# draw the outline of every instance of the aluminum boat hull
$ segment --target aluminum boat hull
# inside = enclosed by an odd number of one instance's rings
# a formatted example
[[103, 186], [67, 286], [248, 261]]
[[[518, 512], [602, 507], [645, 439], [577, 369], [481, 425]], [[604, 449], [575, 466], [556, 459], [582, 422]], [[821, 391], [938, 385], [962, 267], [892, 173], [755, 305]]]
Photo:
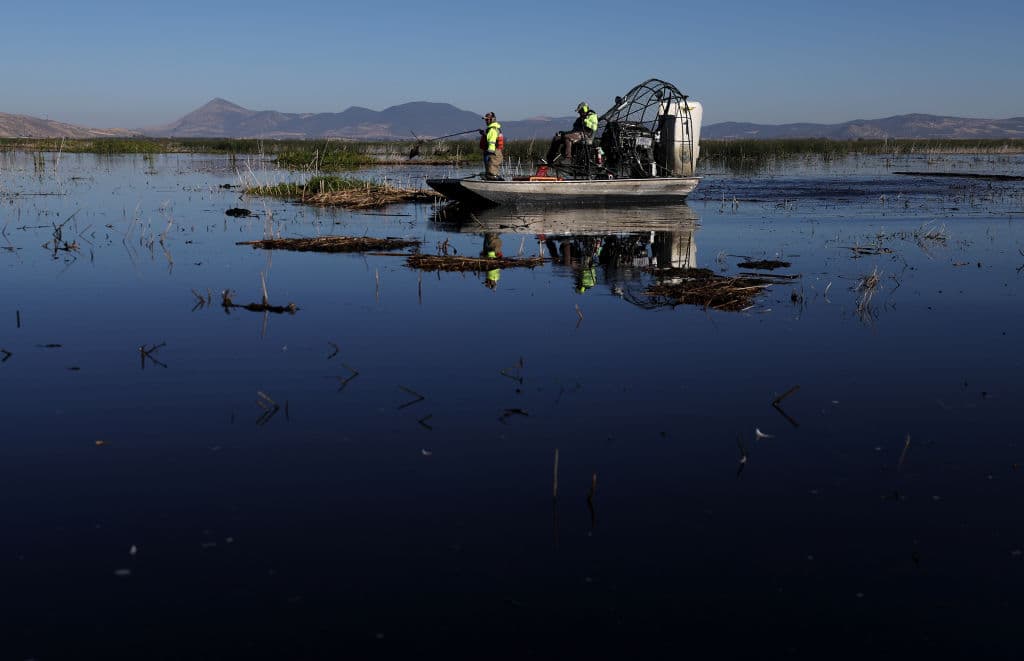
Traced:
[[654, 177], [638, 179], [614, 179], [539, 181], [516, 180], [504, 181], [494, 181], [473, 179], [459, 180], [451, 179], [427, 180], [427, 184], [447, 197], [464, 202], [484, 200], [492, 204], [514, 206], [534, 204], [585, 205], [594, 205], [630, 203], [634, 204], [682, 202], [700, 181], [700, 177]]

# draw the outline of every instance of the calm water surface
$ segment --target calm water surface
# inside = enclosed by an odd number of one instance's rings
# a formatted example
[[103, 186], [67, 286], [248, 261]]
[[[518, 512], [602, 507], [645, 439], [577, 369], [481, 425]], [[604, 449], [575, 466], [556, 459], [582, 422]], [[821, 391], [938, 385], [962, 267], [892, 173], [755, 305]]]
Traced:
[[[1021, 183], [895, 175], [893, 170], [1022, 173], [1020, 157], [945, 157], [799, 162], [750, 176], [711, 171], [686, 206], [650, 209], [481, 212], [470, 219], [419, 204], [362, 214], [245, 197], [222, 185], [297, 178], [268, 164], [202, 156], [34, 158], [0, 153], [0, 398], [4, 410], [0, 462], [1, 658], [371, 658], [424, 653], [473, 658], [651, 658], [749, 654], [813, 658], [954, 651], [989, 658], [1019, 658], [1024, 568], [1024, 440], [1021, 435], [1024, 187]], [[493, 288], [486, 273], [419, 273], [398, 256], [267, 252], [236, 244], [268, 236], [341, 234], [417, 238], [425, 251], [478, 255], [487, 240], [501, 239], [504, 254], [549, 257], [539, 269], [502, 269]], [[656, 304], [646, 293], [652, 265], [697, 266], [734, 276], [748, 258], [791, 262], [773, 273], [800, 276], [773, 286], [743, 313]], [[240, 304], [261, 301], [263, 280], [272, 305], [297, 304], [296, 314], [262, 314], [218, 305], [226, 288]], [[359, 173], [415, 185], [440, 171], [408, 168]], [[870, 298], [857, 285], [874, 273], [879, 281]], [[254, 210], [251, 219], [225, 216], [236, 205]], [[551, 497], [558, 451], [558, 498]]]

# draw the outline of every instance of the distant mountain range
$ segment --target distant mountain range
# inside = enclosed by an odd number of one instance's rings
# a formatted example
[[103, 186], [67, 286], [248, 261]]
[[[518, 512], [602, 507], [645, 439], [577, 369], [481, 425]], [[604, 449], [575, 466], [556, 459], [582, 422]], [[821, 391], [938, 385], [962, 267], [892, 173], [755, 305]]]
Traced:
[[[414, 136], [429, 138], [483, 127], [481, 113], [466, 111], [446, 103], [414, 102], [393, 106], [380, 111], [354, 106], [337, 113], [284, 113], [276, 111], [253, 111], [220, 98], [216, 98], [172, 123], [130, 131], [119, 129], [92, 129], [20, 115], [0, 114], [0, 137], [71, 137], [75, 138], [116, 137], [138, 134], [155, 137], [202, 137], [292, 139], [412, 140]], [[873, 120], [855, 120], [839, 124], [800, 123], [776, 125], [730, 122], [706, 125], [702, 130], [702, 139], [773, 139], [786, 138], [875, 139], [884, 138], [995, 139], [1024, 138], [1024, 117], [997, 120], [950, 117], [921, 114], [909, 114]], [[571, 127], [574, 117], [541, 117], [522, 120], [501, 120], [506, 139], [547, 139], [557, 131]]]
[[[270, 139], [298, 139], [331, 138], [366, 140], [412, 140], [414, 135], [426, 138], [483, 128], [482, 113], [470, 112], [445, 103], [414, 102], [393, 106], [380, 111], [354, 106], [337, 113], [300, 114], [249, 110], [221, 98], [217, 98], [168, 125], [140, 129], [143, 134], [161, 137], [258, 137]], [[549, 136], [554, 132], [572, 124], [573, 118], [540, 118], [507, 122], [499, 117], [506, 139], [516, 139]]]

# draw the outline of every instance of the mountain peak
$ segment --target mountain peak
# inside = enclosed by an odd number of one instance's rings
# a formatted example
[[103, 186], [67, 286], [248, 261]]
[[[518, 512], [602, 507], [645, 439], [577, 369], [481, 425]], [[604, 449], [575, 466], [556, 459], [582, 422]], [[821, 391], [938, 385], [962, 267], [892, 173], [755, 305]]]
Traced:
[[208, 111], [231, 112], [249, 112], [247, 109], [234, 103], [220, 97], [216, 97], [195, 111], [196, 112]]

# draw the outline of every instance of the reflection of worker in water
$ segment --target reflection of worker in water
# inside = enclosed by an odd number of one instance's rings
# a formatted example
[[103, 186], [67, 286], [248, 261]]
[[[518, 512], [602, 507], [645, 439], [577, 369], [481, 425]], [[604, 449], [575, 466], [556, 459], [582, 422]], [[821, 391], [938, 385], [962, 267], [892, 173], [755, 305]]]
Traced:
[[574, 272], [574, 289], [579, 293], [583, 293], [595, 285], [597, 280], [596, 265], [600, 263], [600, 259], [604, 243], [602, 237], [594, 236], [563, 236], [558, 239], [540, 234], [539, 239], [543, 240], [552, 260], [572, 268]]
[[575, 279], [576, 289], [577, 293], [583, 294], [589, 289], [593, 287], [596, 283], [597, 277], [596, 269], [593, 265], [589, 264], [578, 270]]
[[[484, 234], [483, 248], [481, 252], [481, 257], [492, 259], [499, 259], [503, 258], [502, 247], [502, 242], [500, 234], [489, 232]], [[500, 276], [500, 268], [495, 268], [487, 271], [484, 285], [491, 289], [496, 289]]]

